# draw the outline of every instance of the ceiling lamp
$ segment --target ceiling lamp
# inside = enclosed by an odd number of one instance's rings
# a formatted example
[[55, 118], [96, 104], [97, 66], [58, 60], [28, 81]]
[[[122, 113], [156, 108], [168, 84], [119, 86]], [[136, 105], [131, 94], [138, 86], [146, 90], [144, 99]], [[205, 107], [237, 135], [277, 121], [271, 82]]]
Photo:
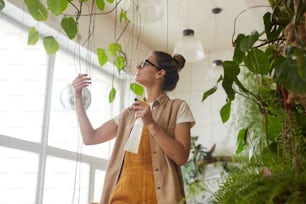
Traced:
[[222, 66], [223, 61], [220, 59], [217, 59], [213, 60], [212, 64], [214, 68], [215, 67]]
[[174, 54], [180, 54], [185, 58], [186, 62], [191, 62], [189, 63], [201, 61], [204, 57], [205, 56], [202, 45], [201, 45], [200, 41], [195, 38], [194, 35], [194, 30], [190, 29], [186, 29], [184, 30], [183, 31], [183, 37], [180, 39], [178, 41], [175, 46], [173, 55]]
[[[66, 109], [75, 110], [75, 106], [74, 97], [73, 91], [72, 84], [67, 84], [62, 90], [60, 95], [60, 99], [61, 103]], [[86, 87], [82, 89], [82, 99], [84, 106], [85, 110], [86, 108], [87, 110], [91, 103], [91, 94], [88, 88]]]
[[222, 9], [223, 8], [216, 7], [212, 9], [212, 13], [214, 14], [218, 14], [221, 13]]
[[122, 9], [127, 11], [127, 16], [133, 23], [138, 24], [148, 24], [156, 22], [162, 19], [164, 15], [164, 8], [162, 3], [161, 0], [123, 0], [120, 5]]

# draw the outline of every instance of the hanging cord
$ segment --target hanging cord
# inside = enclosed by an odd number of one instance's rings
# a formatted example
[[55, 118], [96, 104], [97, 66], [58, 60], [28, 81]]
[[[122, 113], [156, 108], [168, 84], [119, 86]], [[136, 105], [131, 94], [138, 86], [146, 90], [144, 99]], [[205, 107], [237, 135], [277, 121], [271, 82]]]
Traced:
[[246, 9], [245, 9], [242, 11], [235, 17], [234, 22], [234, 28], [232, 36], [232, 45], [235, 46], [235, 40], [234, 40], [236, 32], [237, 21], [240, 16], [247, 11], [254, 8], [258, 8], [263, 7], [270, 8], [270, 6], [266, 5], [258, 5], [256, 6], [252, 6]]
[[[81, 50], [82, 45], [77, 45], [77, 51], [78, 49], [77, 56], [74, 58], [78, 59], [77, 67], [76, 72], [78, 73], [76, 74], [85, 72], [84, 73], [88, 74], [89, 77], [93, 78], [92, 56], [92, 54], [91, 49], [95, 50], [94, 37], [95, 24], [96, 16], [94, 15], [89, 15], [88, 35], [87, 38], [83, 44], [86, 48], [86, 53], [85, 64], [83, 64], [82, 65]], [[78, 120], [78, 129], [77, 138], [78, 138], [77, 142], [76, 157], [75, 170], [74, 175], [73, 192], [72, 197], [71, 204], [73, 204], [76, 202], [80, 204], [81, 190], [81, 186], [82, 166], [80, 162], [81, 161], [82, 151], [82, 143], [80, 129], [80, 124]], [[94, 14], [95, 12], [95, 5], [93, 0], [92, 2], [88, 9], [90, 13]], [[78, 193], [77, 198], [76, 197], [76, 193]], [[82, 3], [79, 5], [82, 6]]]
[[167, 12], [166, 17], [166, 49], [168, 53], [169, 51], [169, 1], [167, 0], [166, 3], [166, 8]]
[[[76, 158], [75, 169], [74, 176], [73, 193], [72, 197], [71, 204], [75, 204], [76, 190], [77, 188], [78, 195], [77, 199], [77, 203], [80, 204], [80, 194], [81, 184], [82, 166], [80, 164], [81, 154], [82, 150], [82, 146], [80, 138], [81, 137], [80, 132], [79, 130], [77, 136], [78, 136]], [[77, 180], [79, 180], [79, 184], [77, 187]], [[79, 122], [78, 125], [79, 127]]]

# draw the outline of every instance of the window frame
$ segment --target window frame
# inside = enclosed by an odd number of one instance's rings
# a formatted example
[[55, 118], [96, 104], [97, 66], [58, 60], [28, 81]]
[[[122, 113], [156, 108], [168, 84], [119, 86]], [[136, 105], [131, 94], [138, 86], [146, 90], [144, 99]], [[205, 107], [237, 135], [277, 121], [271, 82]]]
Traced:
[[[42, 204], [43, 200], [43, 193], [45, 177], [47, 156], [51, 156], [70, 160], [78, 162], [84, 162], [90, 166], [89, 189], [88, 202], [93, 202], [94, 196], [95, 170], [100, 170], [105, 171], [107, 166], [108, 160], [88, 155], [78, 152], [74, 152], [50, 146], [48, 146], [48, 131], [51, 107], [51, 95], [45, 94], [44, 108], [43, 113], [43, 125], [40, 142], [36, 142], [28, 141], [0, 134], [0, 146], [38, 154], [39, 160], [38, 166], [39, 166], [37, 178], [36, 194], [35, 203]], [[0, 13], [0, 17], [5, 19], [14, 25], [26, 31], [33, 23], [37, 24], [38, 23], [28, 19], [29, 15], [9, 3], [5, 4], [7, 9]], [[52, 87], [55, 61], [56, 59], [56, 55], [47, 56], [48, 65], [47, 70], [45, 93], [49, 93], [52, 92]], [[104, 70], [99, 69], [111, 79], [112, 77], [116, 79], [119, 87], [126, 87], [130, 79], [124, 73], [120, 75], [115, 74], [115, 77], [112, 76], [112, 66], [109, 62]], [[124, 101], [127, 96], [123, 89], [116, 92], [122, 96], [119, 105], [120, 111], [126, 105]], [[72, 52], [75, 47], [75, 42], [69, 42], [67, 47], [63, 47], [63, 51]], [[90, 52], [82, 47], [79, 58], [80, 56], [87, 56], [81, 53]], [[54, 31], [59, 38], [66, 40], [64, 36]], [[48, 28], [48, 32], [50, 32], [50, 28], [43, 24], [39, 26]], [[99, 63], [95, 62], [93, 66], [97, 67]]]

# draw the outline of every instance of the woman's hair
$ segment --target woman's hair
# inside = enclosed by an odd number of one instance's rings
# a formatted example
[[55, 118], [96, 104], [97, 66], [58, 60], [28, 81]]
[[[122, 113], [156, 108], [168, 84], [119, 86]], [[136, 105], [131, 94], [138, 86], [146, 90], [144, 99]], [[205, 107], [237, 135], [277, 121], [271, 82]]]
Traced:
[[176, 53], [173, 57], [167, 53], [160, 51], [154, 51], [153, 54], [156, 58], [157, 65], [166, 72], [163, 88], [165, 91], [169, 91], [173, 90], [176, 86], [179, 79], [179, 74], [178, 72], [184, 67], [185, 63], [185, 58], [181, 55]]

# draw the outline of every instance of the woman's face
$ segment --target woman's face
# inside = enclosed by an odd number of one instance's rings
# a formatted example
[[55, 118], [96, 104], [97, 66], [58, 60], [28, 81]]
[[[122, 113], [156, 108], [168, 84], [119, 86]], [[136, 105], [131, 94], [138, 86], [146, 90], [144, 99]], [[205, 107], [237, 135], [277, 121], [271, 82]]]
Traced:
[[146, 87], [148, 87], [153, 85], [156, 83], [157, 73], [159, 72], [159, 68], [157, 65], [156, 60], [154, 55], [148, 55], [136, 68], [135, 81], [141, 84]]

